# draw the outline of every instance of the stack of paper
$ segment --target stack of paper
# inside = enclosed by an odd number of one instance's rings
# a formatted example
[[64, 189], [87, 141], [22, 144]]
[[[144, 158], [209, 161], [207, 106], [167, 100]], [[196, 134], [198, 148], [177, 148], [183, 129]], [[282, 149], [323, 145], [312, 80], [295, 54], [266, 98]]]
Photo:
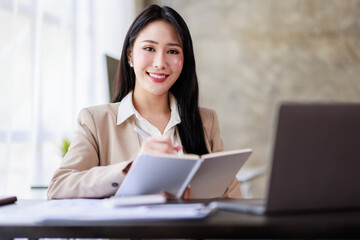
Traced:
[[108, 199], [103, 199], [105, 206], [112, 207], [120, 207], [129, 206], [144, 205], [157, 204], [166, 203], [166, 198], [165, 194], [158, 193], [160, 194], [139, 195], [131, 196], [116, 197], [112, 197]]

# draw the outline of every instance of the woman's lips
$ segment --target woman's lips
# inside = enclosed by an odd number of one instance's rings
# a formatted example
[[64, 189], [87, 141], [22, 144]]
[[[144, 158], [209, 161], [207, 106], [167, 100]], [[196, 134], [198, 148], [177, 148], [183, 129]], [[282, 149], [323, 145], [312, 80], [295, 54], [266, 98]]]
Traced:
[[168, 74], [158, 73], [153, 73], [147, 72], [148, 75], [151, 80], [155, 82], [161, 82], [165, 81], [168, 77], [169, 76]]

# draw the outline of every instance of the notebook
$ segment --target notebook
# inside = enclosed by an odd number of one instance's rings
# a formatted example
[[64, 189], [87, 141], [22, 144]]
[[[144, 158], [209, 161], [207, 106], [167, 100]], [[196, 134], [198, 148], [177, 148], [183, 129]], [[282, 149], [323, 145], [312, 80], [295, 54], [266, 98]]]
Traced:
[[172, 195], [176, 198], [180, 198], [189, 184], [191, 185], [191, 198], [218, 198], [224, 193], [238, 172], [252, 153], [252, 149], [238, 149], [240, 150], [226, 151], [206, 154], [202, 155], [188, 154], [177, 155], [173, 154], [139, 154], [116, 193], [115, 197], [133, 196], [140, 195], [156, 194], [162, 191]]
[[280, 106], [278, 115], [276, 133], [273, 149], [272, 162], [269, 175], [266, 199], [257, 199], [245, 200], [238, 203], [233, 203], [217, 201], [212, 204], [219, 208], [259, 214], [264, 214], [334, 209], [355, 208], [360, 208], [360, 104], [352, 103], [341, 103], [333, 104], [329, 103], [313, 104], [287, 103]]

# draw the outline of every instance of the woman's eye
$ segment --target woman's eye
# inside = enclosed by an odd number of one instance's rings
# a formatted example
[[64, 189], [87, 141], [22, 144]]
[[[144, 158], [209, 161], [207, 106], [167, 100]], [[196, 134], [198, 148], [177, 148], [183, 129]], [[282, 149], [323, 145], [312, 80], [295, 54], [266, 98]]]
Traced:
[[169, 50], [168, 53], [173, 54], [179, 54], [179, 51], [175, 50]]
[[155, 50], [151, 47], [145, 47], [144, 50], [149, 51], [153, 51]]

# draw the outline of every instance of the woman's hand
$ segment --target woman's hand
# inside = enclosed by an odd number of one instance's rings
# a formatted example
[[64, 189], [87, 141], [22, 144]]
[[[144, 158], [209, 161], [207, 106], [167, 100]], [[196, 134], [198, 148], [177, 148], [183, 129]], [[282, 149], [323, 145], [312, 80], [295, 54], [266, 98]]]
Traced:
[[[191, 199], [191, 190], [190, 185], [188, 185], [183, 194], [180, 198], [186, 200]], [[167, 200], [172, 200], [177, 198], [173, 195], [167, 192], [161, 191], [160, 193], [165, 195], [165, 196]]]
[[181, 198], [187, 200], [187, 199], [191, 199], [191, 189], [190, 185], [188, 185], [183, 194]]
[[171, 137], [169, 136], [163, 135], [165, 136], [148, 137], [142, 144], [139, 153], [143, 153], [162, 154], [176, 154], [179, 150], [183, 149], [181, 145], [177, 146], [173, 146], [172, 142], [171, 141]]

